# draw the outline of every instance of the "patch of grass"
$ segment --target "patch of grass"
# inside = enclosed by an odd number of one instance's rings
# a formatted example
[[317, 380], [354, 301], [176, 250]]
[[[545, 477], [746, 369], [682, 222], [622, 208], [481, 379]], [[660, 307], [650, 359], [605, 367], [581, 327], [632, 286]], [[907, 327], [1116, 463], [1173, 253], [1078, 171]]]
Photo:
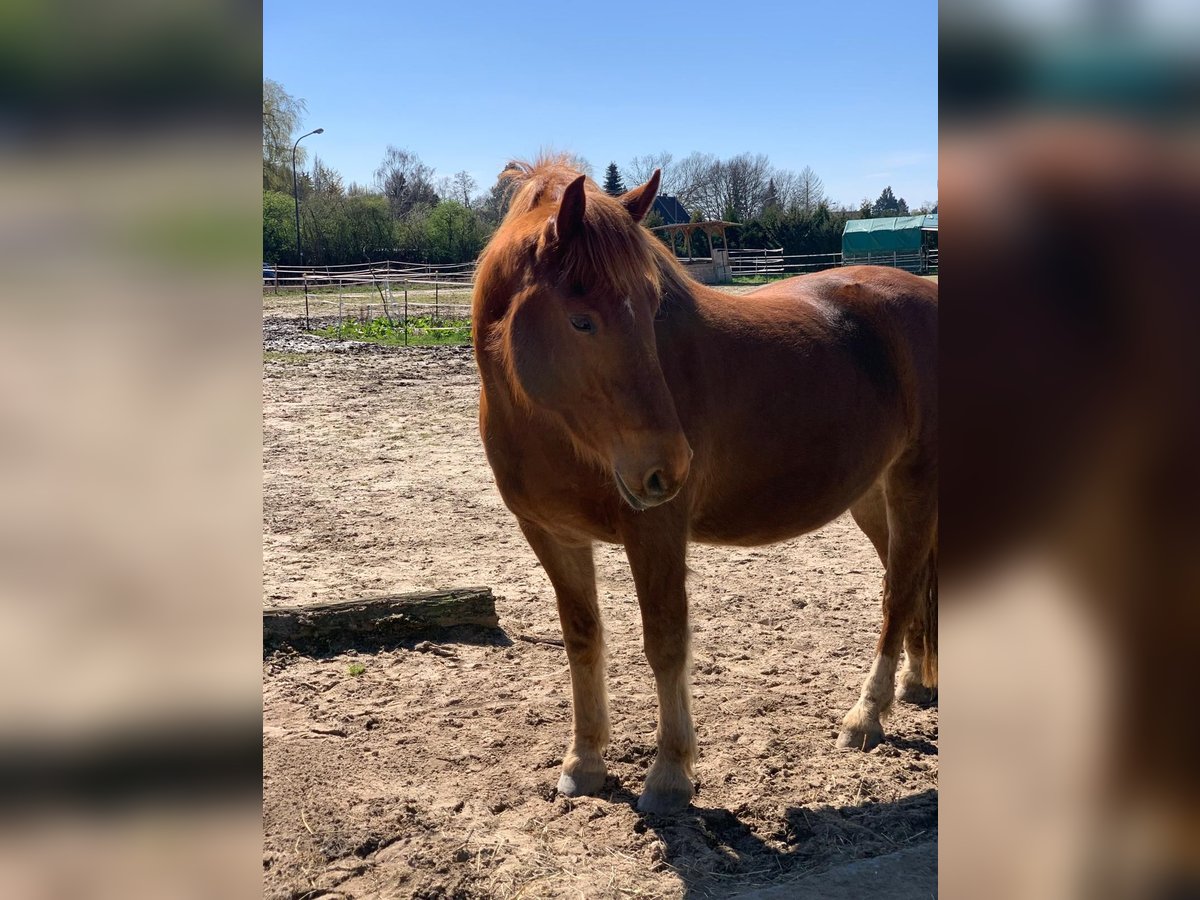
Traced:
[[782, 273], [770, 275], [765, 274], [761, 275], [740, 275], [732, 277], [732, 284], [737, 285], [759, 285], [766, 284], [790, 278], [803, 273]]
[[365, 673], [366, 669], [364, 665], [356, 662], [349, 665], [346, 672], [351, 676], [356, 677], [363, 675]]
[[329, 338], [373, 342], [388, 345], [432, 346], [439, 345], [460, 345], [469, 344], [471, 340], [470, 320], [465, 318], [421, 316], [408, 318], [407, 341], [403, 321], [379, 317], [368, 320], [346, 319], [341, 326], [333, 325], [315, 330], [316, 334]]

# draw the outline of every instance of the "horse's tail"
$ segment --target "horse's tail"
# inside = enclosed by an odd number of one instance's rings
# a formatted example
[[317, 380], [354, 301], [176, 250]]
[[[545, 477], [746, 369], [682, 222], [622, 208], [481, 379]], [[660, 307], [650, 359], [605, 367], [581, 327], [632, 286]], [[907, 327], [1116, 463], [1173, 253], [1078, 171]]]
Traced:
[[934, 689], [938, 683], [938, 570], [937, 559], [938, 553], [936, 539], [928, 557], [926, 576], [926, 587], [922, 594], [923, 607], [918, 614], [922, 616], [923, 652], [923, 660], [921, 676], [923, 685]]

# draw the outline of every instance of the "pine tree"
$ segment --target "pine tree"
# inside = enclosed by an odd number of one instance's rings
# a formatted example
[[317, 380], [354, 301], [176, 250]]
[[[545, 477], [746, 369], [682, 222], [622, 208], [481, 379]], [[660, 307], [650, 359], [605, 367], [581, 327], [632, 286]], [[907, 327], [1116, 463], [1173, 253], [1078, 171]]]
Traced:
[[896, 197], [889, 184], [881, 193], [873, 205], [871, 211], [873, 217], [905, 216], [909, 214], [908, 207], [904, 199]]
[[778, 210], [779, 206], [778, 195], [775, 182], [772, 177], [768, 182], [767, 190], [762, 203], [762, 211], [765, 213], [770, 210]]
[[615, 162], [611, 162], [607, 168], [603, 187], [606, 193], [614, 196], [618, 196], [626, 192], [626, 188], [623, 182]]

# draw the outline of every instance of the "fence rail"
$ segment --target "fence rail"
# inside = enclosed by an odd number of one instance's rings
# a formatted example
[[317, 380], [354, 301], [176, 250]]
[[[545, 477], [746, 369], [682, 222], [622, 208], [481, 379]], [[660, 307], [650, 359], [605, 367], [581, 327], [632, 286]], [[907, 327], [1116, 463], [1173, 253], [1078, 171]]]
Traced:
[[[345, 264], [316, 267], [284, 266], [270, 267], [270, 274], [264, 272], [263, 291], [275, 291], [293, 289], [348, 288], [369, 286], [376, 291], [382, 286], [409, 286], [473, 288], [476, 262], [452, 264], [416, 264], [388, 260], [369, 264]], [[729, 256], [731, 274], [736, 277], [783, 276], [808, 273], [845, 265], [861, 264], [891, 266], [923, 274], [937, 274], [939, 257], [937, 248], [911, 252], [873, 252], [846, 257], [842, 253], [802, 254], [785, 255], [780, 249], [734, 249]]]
[[[313, 267], [277, 266], [264, 279], [264, 292], [279, 294], [281, 290], [304, 290], [304, 319], [309, 320], [311, 306], [317, 307], [316, 315], [332, 316], [335, 310], [339, 325], [347, 318], [371, 319], [376, 308], [386, 319], [400, 318], [407, 336], [409, 315], [431, 315], [435, 321], [445, 317], [469, 319], [476, 263], [432, 265], [384, 261], [370, 264]], [[927, 275], [938, 272], [938, 250], [930, 249], [914, 253], [867, 254], [846, 258], [840, 253], [784, 255], [781, 249], [732, 250], [729, 257], [731, 274], [735, 277], [783, 277], [835, 268], [843, 265], [866, 264], [894, 266]], [[445, 330], [441, 326], [431, 325], [426, 330]]]
[[781, 248], [774, 250], [767, 249], [737, 250], [730, 252], [730, 264], [733, 277], [782, 276], [802, 274], [848, 265], [876, 265], [900, 268], [920, 274], [935, 274], [938, 267], [938, 253], [936, 249], [908, 252], [875, 252], [845, 256], [841, 253], [807, 254], [784, 255]]
[[277, 292], [281, 289], [311, 289], [325, 287], [340, 287], [407, 282], [411, 284], [473, 286], [476, 263], [444, 264], [417, 264], [392, 261], [383, 261], [366, 265], [361, 263], [313, 267], [291, 266], [264, 266], [263, 290]]

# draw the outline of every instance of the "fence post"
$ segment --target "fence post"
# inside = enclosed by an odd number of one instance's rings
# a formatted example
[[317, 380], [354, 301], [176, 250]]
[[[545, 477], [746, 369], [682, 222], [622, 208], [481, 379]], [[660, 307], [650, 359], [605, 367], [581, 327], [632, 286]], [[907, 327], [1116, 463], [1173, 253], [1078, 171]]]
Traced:
[[405, 279], [404, 286], [404, 310], [403, 314], [404, 328], [404, 346], [408, 347], [408, 332], [409, 328], [408, 321], [408, 283]]
[[439, 282], [438, 273], [434, 272], [435, 292], [435, 309], [434, 322], [437, 323], [439, 316]]
[[893, 254], [893, 267], [897, 267], [897, 254], [895, 250], [894, 250], [892, 256]]
[[303, 270], [301, 274], [303, 282], [305, 298], [305, 332], [311, 331], [309, 307], [309, 300], [307, 278], [307, 272]]

